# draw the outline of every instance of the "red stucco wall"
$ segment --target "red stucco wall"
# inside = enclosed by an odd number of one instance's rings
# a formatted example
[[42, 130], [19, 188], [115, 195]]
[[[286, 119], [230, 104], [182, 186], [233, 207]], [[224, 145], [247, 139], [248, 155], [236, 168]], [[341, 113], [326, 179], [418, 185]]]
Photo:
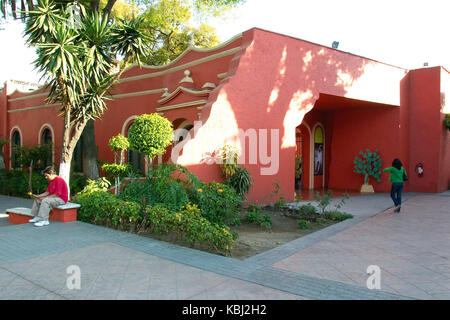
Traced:
[[[379, 82], [380, 86], [389, 83], [395, 88], [393, 92], [380, 94], [388, 102], [399, 101], [399, 82], [405, 74], [404, 70], [296, 39], [256, 29], [252, 29], [244, 33], [243, 42], [247, 46], [239, 61], [239, 65], [234, 75], [217, 93], [224, 99], [213, 103], [209, 107], [213, 110], [227, 104], [232, 105], [232, 118], [222, 119], [224, 128], [229, 123], [245, 130], [250, 128], [261, 129], [279, 129], [279, 172], [275, 175], [259, 175], [261, 164], [246, 166], [254, 178], [255, 183], [248, 197], [252, 201], [268, 198], [271, 192], [270, 187], [275, 181], [279, 180], [283, 192], [287, 200], [292, 200], [294, 195], [294, 187], [295, 127], [301, 123], [304, 114], [313, 107], [321, 92], [338, 96], [363, 97], [371, 98], [374, 89], [373, 84]], [[337, 184], [346, 182], [352, 171], [333, 177], [333, 170], [329, 169], [330, 181]], [[376, 68], [382, 70], [383, 78], [371, 78], [371, 82], [365, 81]], [[345, 131], [345, 120], [342, 125], [337, 121], [333, 122], [334, 130], [339, 130], [338, 125]], [[374, 128], [387, 133], [384, 125], [373, 124]], [[377, 139], [363, 138], [361, 146]], [[334, 160], [340, 161], [336, 153], [331, 152]], [[198, 143], [202, 144], [203, 137], [197, 136]], [[367, 123], [369, 119], [365, 118], [365, 127], [371, 126]], [[324, 134], [328, 135], [326, 127]], [[372, 135], [372, 130], [366, 134]], [[352, 155], [350, 165], [353, 159]]]
[[[441, 68], [417, 69], [408, 73], [403, 69], [305, 41], [259, 29], [250, 29], [239, 37], [217, 49], [188, 52], [170, 65], [157, 68], [131, 68], [125, 72], [120, 83], [113, 90], [114, 100], [108, 101], [108, 109], [100, 121], [96, 121], [96, 142], [99, 147], [99, 159], [113, 162], [113, 154], [108, 147], [108, 140], [122, 131], [125, 123], [130, 117], [146, 113], [158, 112], [157, 108], [199, 100], [207, 100], [204, 105], [162, 111], [165, 117], [178, 125], [185, 118], [192, 123], [201, 118], [202, 126], [191, 131], [191, 138], [185, 145], [179, 162], [205, 181], [221, 181], [220, 169], [216, 164], [208, 165], [203, 162], [205, 155], [226, 144], [233, 144], [242, 147], [246, 160], [242, 165], [251, 173], [254, 183], [248, 196], [249, 201], [269, 202], [279, 200], [270, 198], [274, 190], [273, 183], [278, 182], [286, 201], [294, 200], [295, 128], [303, 122], [311, 131], [317, 123], [323, 125], [325, 136], [325, 176], [312, 176], [314, 187], [323, 186], [335, 189], [359, 190], [364, 178], [353, 172], [353, 159], [364, 149], [378, 150], [385, 167], [390, 165], [393, 158], [400, 157], [411, 178], [406, 184], [406, 191], [438, 192], [447, 189], [450, 176], [450, 144], [448, 134], [441, 126], [443, 115], [440, 111]], [[28, 95], [20, 92], [9, 93], [10, 102], [0, 99], [0, 132], [9, 136], [11, 128], [17, 124], [22, 130], [24, 144], [32, 145], [38, 143], [38, 132], [44, 123], [49, 123], [55, 131], [55, 162], [58, 163], [62, 134], [62, 119], [55, 116], [58, 112], [58, 106], [6, 113], [6, 103], [9, 111], [45, 105], [44, 96], [21, 100], [13, 99], [38, 94], [43, 90]], [[256, 163], [249, 163], [248, 137], [244, 149], [239, 140], [238, 132], [254, 131], [257, 135], [256, 153], [260, 154], [263, 148], [268, 151], [267, 156], [273, 156], [270, 164], [259, 156]], [[207, 81], [218, 86], [207, 95], [181, 92], [165, 103], [159, 102], [165, 87], [170, 94], [181, 85], [201, 91]], [[389, 191], [388, 175], [383, 174], [381, 184], [371, 179], [376, 191]], [[425, 172], [423, 179], [413, 173], [417, 162], [424, 162]], [[190, 70], [194, 84], [180, 84], [186, 70]], [[122, 97], [117, 95], [142, 92], [148, 90], [157, 90], [150, 94]], [[303, 146], [309, 152], [314, 134], [313, 130]], [[304, 158], [304, 172], [310, 172], [310, 163]], [[270, 174], [262, 174], [271, 164], [276, 170]], [[309, 177], [304, 177], [303, 188], [310, 187]]]
[[[442, 148], [442, 140], [444, 135], [444, 131], [442, 127], [442, 116], [440, 112], [440, 68], [428, 68], [410, 71], [409, 103], [410, 143], [410, 152], [409, 156], [411, 176], [409, 184], [412, 191], [425, 192], [437, 192], [446, 190], [443, 181], [446, 175], [443, 171], [444, 156]], [[422, 177], [413, 172], [418, 163], [422, 163], [424, 167], [424, 173]]]

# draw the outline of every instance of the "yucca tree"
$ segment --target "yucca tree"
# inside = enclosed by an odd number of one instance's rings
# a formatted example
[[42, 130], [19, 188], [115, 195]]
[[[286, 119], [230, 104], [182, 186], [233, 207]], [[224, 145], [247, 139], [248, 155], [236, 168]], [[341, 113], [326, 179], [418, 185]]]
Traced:
[[[70, 165], [74, 149], [87, 123], [91, 119], [100, 118], [106, 109], [105, 101], [108, 97], [108, 90], [117, 82], [128, 63], [136, 62], [140, 64], [141, 59], [147, 51], [149, 37], [141, 29], [142, 19], [134, 19], [126, 21], [111, 22], [108, 16], [100, 12], [87, 13], [84, 7], [78, 4], [81, 14], [77, 16], [72, 15], [71, 6], [64, 8], [58, 7], [50, 0], [39, 0], [35, 10], [29, 12], [25, 33], [28, 45], [37, 47], [37, 58], [34, 63], [36, 67], [45, 77], [50, 90], [47, 99], [47, 103], [61, 103], [60, 114], [63, 118], [64, 124], [59, 173], [62, 178], [69, 184]], [[118, 70], [116, 68], [121, 57], [122, 61]]]

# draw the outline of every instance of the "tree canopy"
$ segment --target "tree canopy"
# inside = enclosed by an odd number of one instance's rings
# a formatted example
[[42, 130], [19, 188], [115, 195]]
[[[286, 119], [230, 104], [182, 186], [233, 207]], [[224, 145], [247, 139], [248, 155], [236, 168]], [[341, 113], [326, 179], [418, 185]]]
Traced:
[[[120, 77], [128, 63], [135, 62], [140, 64], [141, 60], [149, 50], [147, 45], [149, 38], [142, 28], [142, 18], [126, 20], [111, 21], [107, 15], [97, 11], [89, 12], [81, 5], [76, 6], [81, 11], [79, 15], [75, 15], [72, 6], [60, 7], [49, 0], [39, 0], [36, 10], [30, 11], [26, 26], [25, 34], [28, 44], [37, 48], [36, 66], [48, 80], [47, 85], [50, 89], [46, 102], [61, 104], [60, 113], [64, 118], [63, 140], [61, 149], [60, 170], [59, 174], [69, 183], [70, 164], [76, 144], [88, 121], [100, 117], [106, 109], [105, 99], [108, 91]], [[123, 60], [122, 64], [117, 63], [119, 55]]]

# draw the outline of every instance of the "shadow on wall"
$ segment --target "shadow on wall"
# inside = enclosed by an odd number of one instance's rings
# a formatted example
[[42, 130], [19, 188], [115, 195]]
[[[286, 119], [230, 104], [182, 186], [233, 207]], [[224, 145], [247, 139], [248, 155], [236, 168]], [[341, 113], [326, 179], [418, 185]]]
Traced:
[[[235, 118], [227, 121], [235, 120], [237, 127], [245, 131], [253, 129], [257, 130], [269, 129], [280, 129], [277, 149], [271, 147], [271, 138], [268, 136], [265, 147], [259, 140], [258, 149], [264, 147], [275, 152], [279, 152], [279, 163], [280, 167], [276, 174], [258, 177], [249, 198], [258, 197], [267, 192], [266, 187], [278, 179], [283, 190], [294, 190], [294, 181], [291, 177], [294, 170], [295, 136], [295, 128], [300, 125], [305, 114], [312, 109], [320, 93], [324, 92], [338, 96], [344, 96], [354, 81], [363, 75], [365, 66], [370, 62], [362, 58], [292, 38], [258, 30], [250, 30], [253, 34], [253, 40], [240, 60], [236, 74], [229, 80], [223, 90]], [[268, 165], [258, 159], [258, 164], [244, 162], [253, 177], [260, 175], [260, 165]], [[251, 158], [247, 146], [250, 139], [246, 139], [246, 146], [241, 146], [245, 160]], [[239, 138], [235, 136], [224, 137], [225, 141], [238, 143]], [[251, 33], [244, 36], [251, 37]]]

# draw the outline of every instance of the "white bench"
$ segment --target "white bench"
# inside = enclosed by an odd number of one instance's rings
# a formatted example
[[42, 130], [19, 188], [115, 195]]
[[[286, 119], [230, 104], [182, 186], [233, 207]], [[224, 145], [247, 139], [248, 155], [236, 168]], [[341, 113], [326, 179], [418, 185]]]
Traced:
[[[75, 221], [77, 220], [77, 209], [81, 206], [78, 204], [69, 202], [65, 204], [52, 209], [50, 213], [49, 220], [57, 221], [65, 223]], [[6, 213], [9, 215], [8, 220], [9, 223], [17, 224], [21, 224], [28, 223], [33, 216], [31, 213], [31, 208], [15, 207], [17, 208], [11, 208], [6, 210]]]

